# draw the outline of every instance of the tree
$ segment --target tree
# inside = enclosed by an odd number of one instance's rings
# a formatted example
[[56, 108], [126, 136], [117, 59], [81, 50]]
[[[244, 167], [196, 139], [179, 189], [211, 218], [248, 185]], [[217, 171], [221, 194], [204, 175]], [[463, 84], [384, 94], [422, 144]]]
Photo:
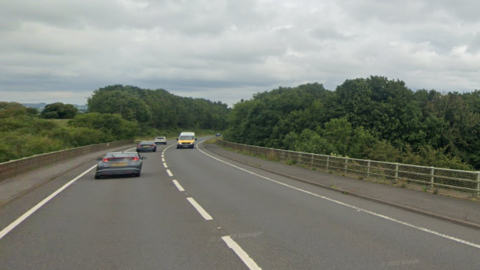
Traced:
[[151, 110], [144, 101], [139, 98], [122, 91], [100, 91], [95, 93], [92, 97], [88, 99], [88, 103], [89, 111], [107, 114], [120, 114], [125, 119], [131, 121], [136, 121], [140, 123], [149, 123], [152, 118]]
[[76, 108], [71, 104], [66, 104], [59, 102], [58, 102], [46, 105], [44, 109], [41, 113], [41, 117], [48, 119], [73, 119], [78, 112], [78, 109]]

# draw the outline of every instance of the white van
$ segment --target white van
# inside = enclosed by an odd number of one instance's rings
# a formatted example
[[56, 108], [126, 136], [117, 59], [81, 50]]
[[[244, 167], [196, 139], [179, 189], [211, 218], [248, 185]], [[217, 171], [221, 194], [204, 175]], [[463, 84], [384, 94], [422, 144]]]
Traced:
[[194, 148], [195, 146], [195, 142], [197, 139], [194, 132], [181, 132], [178, 138], [177, 139], [177, 149], [182, 148]]

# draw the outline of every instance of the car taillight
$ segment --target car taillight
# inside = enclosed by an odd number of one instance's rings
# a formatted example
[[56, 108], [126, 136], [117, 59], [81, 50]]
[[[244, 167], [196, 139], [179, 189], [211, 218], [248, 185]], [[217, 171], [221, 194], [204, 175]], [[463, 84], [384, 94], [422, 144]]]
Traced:
[[140, 160], [139, 159], [139, 157], [135, 157], [131, 160], [136, 161]]
[[103, 158], [102, 161], [105, 162], [109, 162], [109, 159], [107, 158]]
[[137, 147], [141, 147], [140, 143], [138, 146], [137, 144]]
[[154, 144], [150, 146], [154, 147], [157, 145]]

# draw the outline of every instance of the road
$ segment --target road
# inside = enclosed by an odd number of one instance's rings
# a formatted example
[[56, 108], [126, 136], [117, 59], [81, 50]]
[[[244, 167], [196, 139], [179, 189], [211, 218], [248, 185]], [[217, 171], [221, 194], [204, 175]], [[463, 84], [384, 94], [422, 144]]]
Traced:
[[[303, 183], [221, 158], [199, 146], [195, 149], [176, 149], [171, 141], [167, 146], [159, 146], [159, 152], [146, 154], [141, 178], [115, 178], [94, 180], [93, 169], [78, 177], [96, 164], [88, 164], [17, 199], [0, 208], [0, 269], [476, 269], [480, 269], [480, 234], [476, 230]], [[34, 211], [29, 210], [65, 184], [70, 184]]]

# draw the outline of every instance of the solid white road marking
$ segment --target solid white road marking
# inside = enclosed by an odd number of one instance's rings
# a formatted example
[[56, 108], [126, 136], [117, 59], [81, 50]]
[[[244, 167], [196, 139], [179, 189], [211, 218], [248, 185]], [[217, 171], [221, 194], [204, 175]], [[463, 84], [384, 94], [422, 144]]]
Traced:
[[418, 226], [405, 222], [380, 214], [364, 209], [342, 202], [308, 191], [277, 181], [250, 171], [227, 162], [210, 155], [198, 148], [200, 152], [216, 160], [233, 167], [248, 173], [267, 180], [280, 185], [302, 192], [328, 201], [347, 207], [354, 209], [360, 212], [362, 212], [403, 225], [422, 231], [450, 240], [470, 246], [480, 249], [480, 245], [461, 239], [438, 232], [422, 227]]
[[197, 203], [193, 198], [189, 197], [187, 199], [192, 205], [200, 214], [205, 220], [212, 220], [213, 218]]
[[168, 169], [166, 170], [168, 175], [171, 177], [173, 177], [173, 176], [172, 172]]
[[186, 191], [184, 189], [177, 180], [173, 180], [173, 182], [179, 191], [184, 192], [182, 191]]
[[261, 270], [261, 269], [249, 256], [230, 236], [225, 236], [221, 238], [227, 245], [230, 249], [231, 248], [244, 263], [249, 269], [256, 270]]
[[3, 229], [0, 233], [0, 240], [12, 230], [35, 212], [44, 205], [57, 195], [76, 181], [96, 167], [98, 165], [95, 165], [90, 168], [70, 181], [50, 195], [26, 212], [9, 225]]

